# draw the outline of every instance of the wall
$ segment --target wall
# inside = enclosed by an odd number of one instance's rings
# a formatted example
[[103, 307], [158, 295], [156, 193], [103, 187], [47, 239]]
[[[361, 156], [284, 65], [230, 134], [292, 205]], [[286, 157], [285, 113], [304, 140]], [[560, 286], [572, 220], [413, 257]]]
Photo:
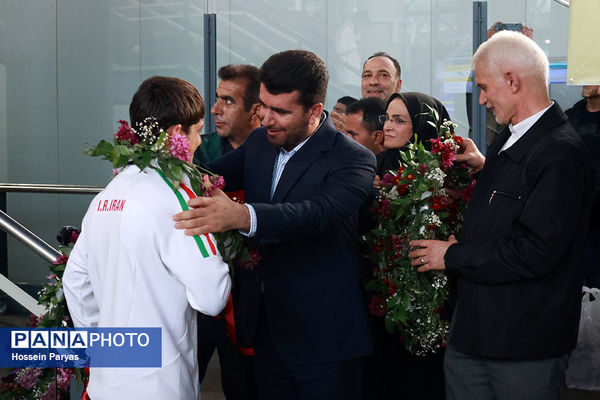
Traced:
[[[204, 86], [202, 15], [206, 12], [217, 13], [218, 66], [230, 63], [250, 63], [258, 66], [274, 52], [292, 48], [312, 50], [326, 61], [331, 75], [327, 104], [329, 110], [342, 95], [360, 96], [360, 77], [362, 62], [375, 51], [387, 51], [398, 59], [402, 66], [403, 90], [429, 93], [443, 101], [459, 126], [459, 133], [466, 135], [465, 85], [472, 49], [472, 2], [465, 0], [218, 0], [53, 0], [0, 0], [0, 181], [19, 183], [47, 183], [105, 185], [111, 177], [111, 167], [105, 162], [84, 156], [83, 150], [115, 132], [118, 119], [128, 119], [128, 105], [135, 90], [144, 79], [155, 74], [176, 76], [190, 81], [202, 91]], [[566, 60], [567, 46], [568, 9], [550, 0], [491, 0], [488, 4], [488, 21], [522, 22], [534, 28], [534, 38], [548, 53], [552, 60]], [[51, 244], [56, 245], [54, 237], [61, 225], [78, 225], [92, 197], [77, 195], [8, 194], [8, 210], [11, 215]], [[46, 263], [9, 238], [9, 276], [15, 281], [42, 282], [47, 274]], [[579, 88], [555, 89], [565, 103], [575, 101]]]

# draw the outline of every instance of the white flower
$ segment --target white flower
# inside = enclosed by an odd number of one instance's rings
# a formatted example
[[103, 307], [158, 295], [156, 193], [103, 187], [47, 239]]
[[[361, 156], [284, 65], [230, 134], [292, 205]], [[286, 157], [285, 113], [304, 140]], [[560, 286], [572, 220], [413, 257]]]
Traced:
[[424, 176], [428, 179], [440, 183], [438, 184], [443, 184], [446, 174], [438, 167], [435, 168], [427, 172], [428, 173]]
[[436, 214], [432, 212], [426, 217], [426, 221], [429, 225], [433, 225], [438, 226], [438, 227], [442, 225], [442, 221], [440, 219]]
[[399, 194], [396, 186], [393, 186], [389, 192], [385, 192], [384, 191], [383, 196], [391, 200], [396, 200], [399, 196]]
[[[431, 191], [428, 191], [424, 192], [421, 196], [421, 200], [423, 200], [431, 196], [432, 194], [432, 192]], [[423, 211], [423, 208], [422, 209]]]

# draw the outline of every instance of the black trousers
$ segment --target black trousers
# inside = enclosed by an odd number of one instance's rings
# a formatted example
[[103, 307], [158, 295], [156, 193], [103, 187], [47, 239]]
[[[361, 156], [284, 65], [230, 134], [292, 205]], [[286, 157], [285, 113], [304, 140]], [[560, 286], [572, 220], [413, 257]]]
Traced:
[[208, 364], [216, 348], [219, 356], [222, 389], [227, 400], [253, 400], [257, 399], [253, 362], [253, 357], [242, 354], [232, 343], [227, 334], [225, 322], [225, 318], [214, 318], [199, 313], [198, 318], [198, 352], [199, 374], [200, 384], [204, 379]]
[[362, 400], [362, 384], [363, 358], [358, 358], [329, 363], [302, 365], [292, 364], [283, 360], [279, 355], [271, 340], [263, 307], [261, 307], [261, 314], [254, 349], [255, 353], [254, 360], [256, 380], [260, 400]]

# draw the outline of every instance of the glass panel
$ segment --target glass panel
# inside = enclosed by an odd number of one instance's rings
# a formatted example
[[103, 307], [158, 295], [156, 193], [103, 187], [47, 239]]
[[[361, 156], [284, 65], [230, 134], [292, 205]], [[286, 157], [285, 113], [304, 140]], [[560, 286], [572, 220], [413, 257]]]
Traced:
[[[0, 102], [3, 108], [6, 144], [5, 154], [4, 179], [10, 182], [54, 183], [58, 181], [57, 101], [56, 36], [56, 2], [20, 1], [2, 1], [0, 8], [0, 56], [4, 93]], [[58, 200], [56, 196], [44, 195], [8, 194], [7, 199], [8, 210], [12, 216], [45, 240], [50, 240], [55, 236], [58, 223]], [[16, 281], [44, 280], [47, 269], [39, 257], [28, 251], [23, 252], [23, 247], [9, 236], [8, 245], [9, 277]]]

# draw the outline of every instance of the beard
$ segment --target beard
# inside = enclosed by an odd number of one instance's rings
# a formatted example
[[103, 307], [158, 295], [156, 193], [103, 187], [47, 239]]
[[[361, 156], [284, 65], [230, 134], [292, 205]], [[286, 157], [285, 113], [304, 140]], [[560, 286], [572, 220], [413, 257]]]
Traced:
[[292, 126], [288, 126], [285, 131], [281, 131], [277, 134], [277, 138], [270, 135], [266, 135], [268, 140], [278, 151], [282, 148], [288, 151], [290, 151], [309, 136], [309, 121], [308, 116], [303, 116], [300, 120]]

